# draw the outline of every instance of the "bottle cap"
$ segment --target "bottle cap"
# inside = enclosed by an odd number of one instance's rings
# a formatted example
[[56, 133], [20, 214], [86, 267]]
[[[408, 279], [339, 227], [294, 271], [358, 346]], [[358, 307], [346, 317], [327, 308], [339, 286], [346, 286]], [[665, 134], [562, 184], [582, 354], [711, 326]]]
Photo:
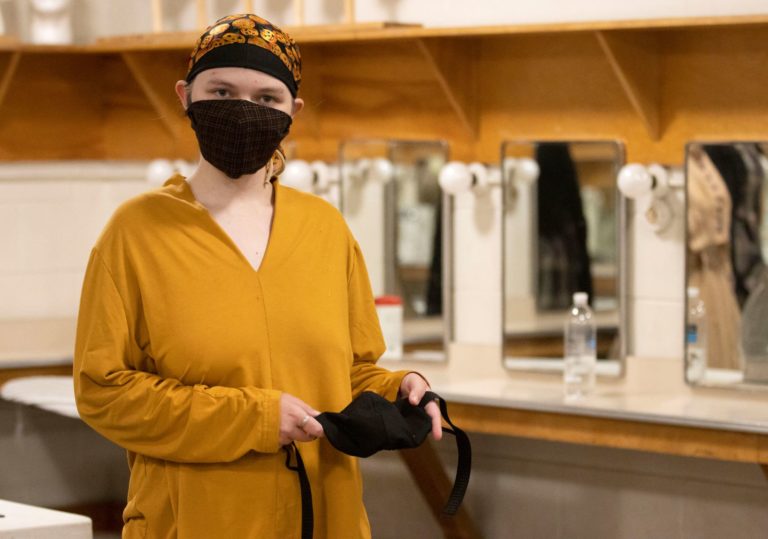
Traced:
[[582, 307], [586, 306], [588, 303], [588, 294], [585, 292], [575, 292], [573, 295], [573, 302], [575, 306]]
[[383, 295], [375, 298], [375, 305], [402, 305], [402, 301], [399, 296], [391, 295]]
[[687, 288], [687, 296], [690, 298], [698, 298], [700, 294], [699, 288], [691, 286]]

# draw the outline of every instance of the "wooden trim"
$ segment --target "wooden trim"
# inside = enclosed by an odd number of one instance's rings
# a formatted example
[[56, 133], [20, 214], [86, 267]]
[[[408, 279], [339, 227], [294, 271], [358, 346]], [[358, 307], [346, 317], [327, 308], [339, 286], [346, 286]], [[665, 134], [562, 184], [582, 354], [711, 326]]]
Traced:
[[399, 455], [406, 466], [416, 486], [429, 506], [434, 517], [441, 528], [446, 539], [479, 539], [481, 536], [464, 505], [460, 506], [458, 512], [453, 517], [442, 514], [442, 510], [451, 493], [452, 485], [432, 444], [428, 440], [417, 448], [398, 451]]
[[[768, 15], [752, 16], [681, 18], [614, 21], [597, 21], [573, 23], [503, 25], [467, 27], [441, 27], [425, 28], [418, 24], [382, 22], [309, 26], [286, 26], [285, 29], [301, 44], [374, 40], [469, 37], [587, 32], [607, 31], [664, 30], [682, 30], [706, 27], [749, 26], [768, 25]], [[198, 32], [171, 32], [159, 35], [145, 34], [100, 38], [94, 44], [85, 46], [111, 50], [123, 50], [126, 46], [144, 49], [158, 46], [189, 51], [198, 37]]]
[[473, 73], [472, 48], [466, 46], [463, 40], [447, 40], [443, 41], [423, 40], [416, 40], [418, 46], [444, 93], [451, 107], [471, 138], [476, 139], [478, 135], [479, 123], [479, 113], [477, 103], [475, 80]]
[[611, 67], [616, 75], [632, 106], [643, 122], [651, 140], [657, 141], [661, 138], [660, 115], [661, 73], [658, 35], [647, 32], [637, 33], [596, 31], [595, 35]]
[[161, 97], [161, 93], [152, 83], [151, 73], [144, 66], [141, 59], [136, 54], [128, 53], [122, 53], [122, 57], [126, 65], [148, 100], [158, 114], [158, 117], [169, 134], [175, 141], [178, 139], [177, 124], [172, 120], [176, 111]]
[[768, 464], [768, 434], [762, 434], [613, 419], [456, 403], [451, 403], [451, 415], [454, 422], [466, 431], [624, 449], [691, 457], [740, 462]]
[[16, 51], [11, 54], [7, 64], [4, 69], [0, 81], [0, 106], [1, 108], [15, 75], [22, 53], [20, 51]]

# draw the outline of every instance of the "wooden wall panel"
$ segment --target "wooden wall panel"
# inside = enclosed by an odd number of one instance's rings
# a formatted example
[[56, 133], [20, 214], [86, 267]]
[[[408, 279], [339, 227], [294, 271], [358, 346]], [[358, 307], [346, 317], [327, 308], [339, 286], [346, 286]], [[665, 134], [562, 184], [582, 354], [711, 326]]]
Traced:
[[[764, 66], [768, 65], [768, 22], [758, 18], [719, 23], [708, 21], [575, 25], [448, 30], [432, 29], [382, 29], [371, 33], [318, 35], [301, 44], [304, 61], [304, 79], [300, 93], [307, 106], [296, 118], [288, 143], [298, 158], [335, 160], [340, 140], [351, 138], [443, 139], [450, 143], [451, 158], [496, 163], [504, 140], [607, 139], [625, 141], [628, 161], [682, 164], [684, 144], [691, 139], [768, 139], [768, 75]], [[44, 159], [197, 157], [195, 138], [173, 92], [173, 84], [186, 70], [188, 39], [172, 39], [159, 43], [148, 37], [119, 45], [120, 40], [83, 47], [37, 47], [8, 45], [0, 54], [0, 159]]]
[[174, 91], [174, 83], [185, 75], [184, 56], [174, 51], [156, 51], [145, 53], [133, 53], [139, 69], [145, 71], [155, 94], [163, 106], [155, 106], [125, 60], [120, 55], [111, 57], [107, 71], [107, 82], [105, 96], [107, 110], [104, 119], [104, 144], [106, 153], [109, 157], [122, 159], [181, 158], [193, 159], [197, 156], [197, 147], [193, 132]]
[[100, 134], [101, 119], [104, 111], [102, 96], [101, 66], [104, 60], [101, 56], [90, 56], [86, 63], [79, 54], [31, 55], [22, 54], [13, 79], [7, 90], [0, 112], [0, 159], [9, 160], [66, 159], [83, 159], [103, 155]]
[[477, 93], [481, 103], [481, 129], [474, 153], [484, 161], [497, 161], [501, 142], [505, 140], [540, 140], [627, 139], [645, 135], [643, 125], [628, 101], [593, 33], [592, 32], [544, 36], [518, 36], [485, 38], [479, 60], [478, 76], [484, 88]]

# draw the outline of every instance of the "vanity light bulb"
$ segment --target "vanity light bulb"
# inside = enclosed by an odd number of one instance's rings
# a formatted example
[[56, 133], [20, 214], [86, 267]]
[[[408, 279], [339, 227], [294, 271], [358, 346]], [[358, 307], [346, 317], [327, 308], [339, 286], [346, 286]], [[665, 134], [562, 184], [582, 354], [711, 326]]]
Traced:
[[500, 180], [500, 174], [498, 177], [494, 177], [490, 170], [483, 164], [478, 162], [472, 162], [467, 166], [472, 178], [472, 188], [477, 191], [486, 192], [490, 184], [496, 179]]
[[648, 172], [651, 176], [653, 180], [653, 187], [654, 195], [659, 196], [666, 194], [669, 186], [669, 173], [666, 167], [657, 163], [653, 163], [647, 167]]
[[320, 160], [316, 160], [309, 164], [314, 175], [316, 187], [318, 191], [323, 192], [327, 191], [332, 183], [338, 182], [338, 174], [335, 168]]
[[280, 177], [280, 181], [283, 185], [307, 192], [312, 192], [314, 180], [314, 173], [312, 167], [305, 160], [289, 160], [286, 164], [283, 172]]
[[538, 179], [540, 172], [540, 168], [538, 164], [534, 159], [528, 158], [519, 158], [516, 164], [515, 179], [523, 183], [529, 184], [534, 182]]
[[376, 158], [371, 162], [370, 169], [370, 176], [373, 180], [385, 183], [391, 180], [394, 174], [394, 168], [392, 163], [389, 159], [383, 158]]
[[628, 198], [634, 199], [651, 192], [654, 187], [654, 180], [652, 176], [644, 165], [635, 163], [626, 165], [622, 167], [618, 175], [618, 186], [623, 195]]
[[462, 162], [454, 161], [448, 163], [442, 167], [439, 176], [439, 183], [442, 189], [447, 193], [452, 195], [456, 195], [470, 190], [473, 184], [472, 174], [466, 164]]
[[32, 3], [34, 9], [42, 13], [47, 13], [45, 14], [60, 12], [67, 8], [71, 1], [72, 0], [33, 0]]
[[162, 184], [175, 174], [176, 170], [172, 162], [167, 159], [155, 159], [150, 161], [147, 167], [145, 179], [150, 183], [158, 185]]
[[194, 164], [182, 159], [177, 159], [173, 161], [173, 166], [176, 172], [181, 175], [188, 178], [194, 172], [195, 168]]

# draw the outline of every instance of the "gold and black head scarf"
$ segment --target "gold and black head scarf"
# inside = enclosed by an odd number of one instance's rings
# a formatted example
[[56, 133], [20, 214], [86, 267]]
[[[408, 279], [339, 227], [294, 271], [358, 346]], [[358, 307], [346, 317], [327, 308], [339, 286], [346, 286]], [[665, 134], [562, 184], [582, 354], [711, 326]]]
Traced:
[[295, 42], [288, 34], [266, 20], [253, 14], [236, 14], [221, 18], [206, 30], [199, 39], [190, 57], [186, 81], [191, 82], [197, 74], [205, 70], [218, 67], [242, 67], [254, 69], [268, 74], [285, 83], [294, 97], [297, 95], [301, 79], [301, 59], [299, 49]]

